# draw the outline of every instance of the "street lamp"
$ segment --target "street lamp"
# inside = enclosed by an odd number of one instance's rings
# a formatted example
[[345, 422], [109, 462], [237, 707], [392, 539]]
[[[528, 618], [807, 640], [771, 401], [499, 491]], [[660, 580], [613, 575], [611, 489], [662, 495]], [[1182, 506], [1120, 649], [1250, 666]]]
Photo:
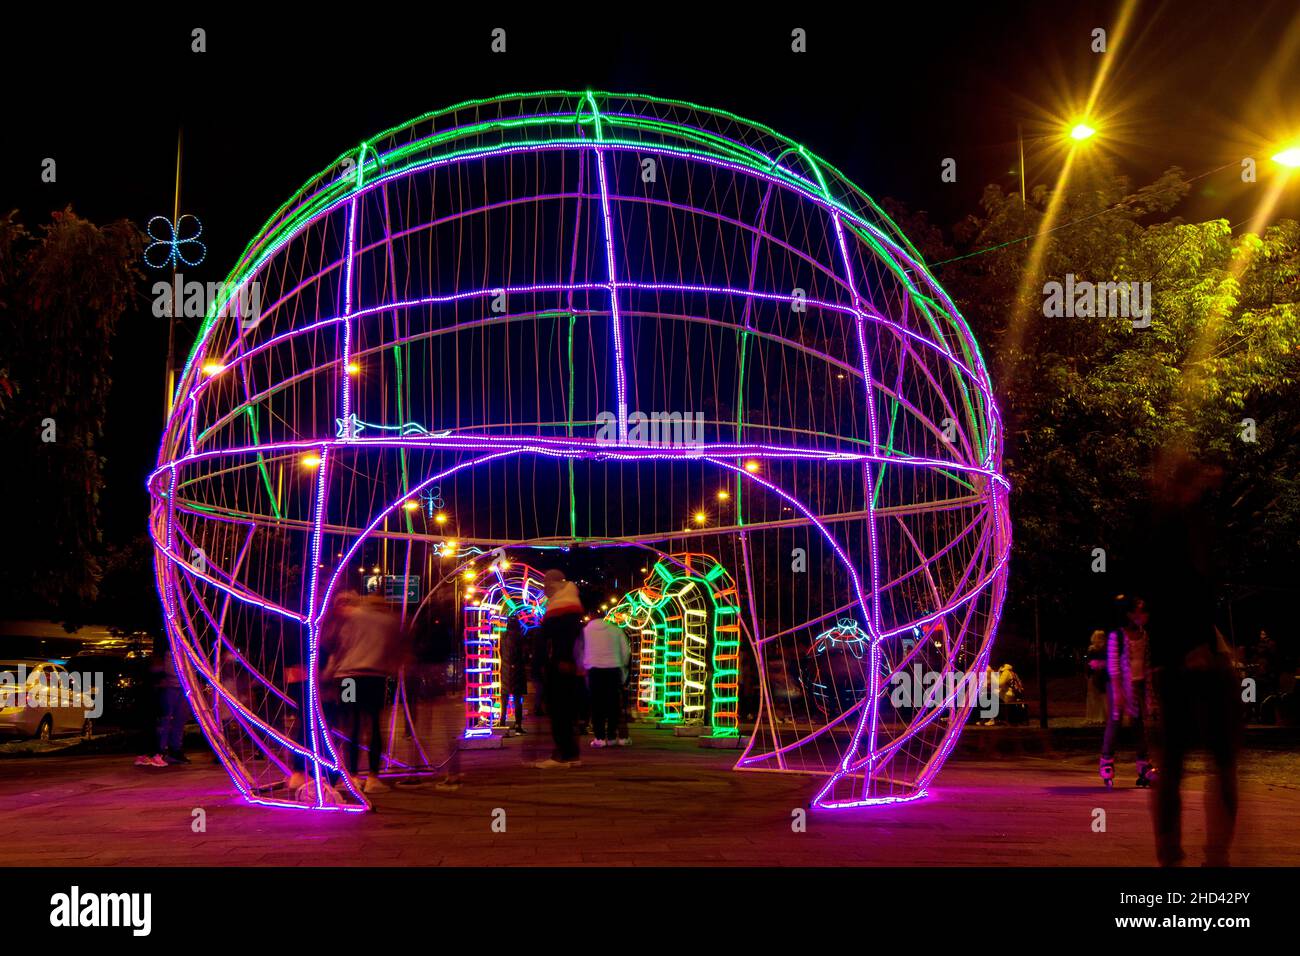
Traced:
[[1273, 161], [1289, 169], [1300, 168], [1300, 145], [1296, 145], [1284, 149], [1271, 157]]
[[1075, 141], [1080, 142], [1087, 140], [1096, 134], [1097, 130], [1085, 122], [1081, 121], [1072, 126], [1069, 132], [1069, 136]]

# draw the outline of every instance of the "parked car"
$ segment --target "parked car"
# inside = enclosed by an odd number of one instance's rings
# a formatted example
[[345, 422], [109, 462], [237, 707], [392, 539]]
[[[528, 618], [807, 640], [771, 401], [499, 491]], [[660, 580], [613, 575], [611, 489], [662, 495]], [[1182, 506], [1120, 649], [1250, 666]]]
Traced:
[[47, 661], [0, 661], [0, 734], [48, 740], [57, 735], [70, 734], [91, 735], [93, 722], [89, 714], [94, 711], [92, 695], [70, 687], [68, 671], [61, 665]]

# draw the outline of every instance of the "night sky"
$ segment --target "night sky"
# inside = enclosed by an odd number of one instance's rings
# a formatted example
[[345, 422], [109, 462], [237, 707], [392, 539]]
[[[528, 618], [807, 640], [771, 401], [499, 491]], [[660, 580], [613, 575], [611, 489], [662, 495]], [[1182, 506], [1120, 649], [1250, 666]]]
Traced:
[[[1119, 3], [974, 3], [970, 4], [834, 6], [834, 15], [772, 14], [761, 5], [737, 6], [729, 18], [688, 19], [654, 5], [623, 4], [612, 21], [609, 7], [555, 6], [548, 15], [448, 16], [439, 5], [420, 5], [407, 15], [382, 7], [321, 5], [290, 20], [188, 11], [159, 17], [129, 11], [112, 18], [59, 10], [7, 28], [0, 42], [8, 81], [0, 167], [4, 209], [17, 208], [30, 229], [67, 204], [96, 223], [124, 217], [143, 225], [152, 215], [171, 213], [177, 128], [185, 127], [181, 211], [202, 218], [209, 258], [185, 278], [219, 282], [266, 217], [315, 171], [375, 132], [460, 100], [533, 89], [605, 89], [681, 98], [734, 112], [793, 137], [833, 163], [878, 199], [893, 196], [945, 226], [973, 211], [987, 182], [1015, 188], [1016, 122], [1026, 130], [1029, 184], [1052, 182], [1058, 162], [1036, 144], [1049, 141], [1085, 96], [1103, 57], [1089, 50], [1093, 27], [1115, 28]], [[1279, 138], [1300, 134], [1300, 9], [1293, 0], [1234, 5], [1219, 3], [1139, 3], [1125, 42], [1111, 36], [1113, 61], [1099, 104], [1105, 145], [1120, 169], [1140, 185], [1175, 163], [1194, 176], [1253, 155], [1263, 164]], [[152, 316], [143, 283], [138, 311], [124, 318], [116, 348], [106, 450], [105, 528], [110, 541], [143, 532], [146, 510], [143, 479], [153, 462], [162, 415], [165, 322]], [[1178, 214], [1187, 219], [1247, 219], [1257, 200], [1231, 167], [1199, 179]], [[1300, 218], [1300, 191], [1288, 190], [1276, 215]], [[790, 53], [790, 30], [807, 29], [809, 53]], [[940, 162], [947, 156], [958, 161], [957, 183], [940, 182]], [[490, 30], [508, 30], [508, 53], [490, 53]], [[206, 28], [208, 53], [190, 53], [190, 30]], [[58, 160], [58, 183], [39, 181], [44, 157]], [[192, 319], [180, 334], [185, 351], [198, 323]]]

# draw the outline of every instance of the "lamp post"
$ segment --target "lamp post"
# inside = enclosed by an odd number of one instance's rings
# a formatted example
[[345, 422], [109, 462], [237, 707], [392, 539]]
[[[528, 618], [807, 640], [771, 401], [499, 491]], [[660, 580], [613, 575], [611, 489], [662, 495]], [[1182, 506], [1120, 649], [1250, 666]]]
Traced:
[[[172, 256], [172, 300], [171, 307], [168, 311], [168, 345], [167, 343], [164, 413], [164, 421], [170, 418], [175, 387], [175, 335], [177, 311], [180, 307], [179, 297], [176, 293], [177, 260]], [[174, 194], [174, 201], [172, 222], [174, 230], [179, 228], [179, 207], [183, 145], [183, 127], [178, 129]]]

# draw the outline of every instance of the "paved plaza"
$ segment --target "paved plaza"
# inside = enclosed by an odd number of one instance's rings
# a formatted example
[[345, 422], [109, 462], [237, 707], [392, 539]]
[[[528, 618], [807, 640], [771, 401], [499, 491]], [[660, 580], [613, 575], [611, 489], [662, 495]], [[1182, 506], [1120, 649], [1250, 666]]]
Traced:
[[[194, 749], [189, 767], [134, 768], [131, 756], [60, 756], [4, 760], [0, 788], [0, 838], [14, 861], [27, 865], [940, 865], [1148, 866], [1154, 863], [1146, 792], [1133, 789], [1130, 768], [1121, 766], [1120, 787], [1108, 793], [1097, 784], [1096, 757], [1080, 753], [953, 758], [926, 799], [910, 805], [835, 812], [808, 812], [806, 832], [794, 832], [795, 810], [806, 806], [816, 781], [812, 777], [732, 771], [735, 752], [707, 750], [665, 731], [641, 730], [630, 748], [586, 752], [580, 769], [540, 771], [521, 762], [544, 744], [541, 733], [506, 741], [504, 749], [464, 753], [461, 789], [439, 790], [429, 778], [377, 795], [375, 814], [317, 813], [249, 806], [234, 796], [228, 778], [208, 753]], [[1294, 826], [1300, 803], [1294, 755], [1254, 750], [1243, 755], [1241, 819], [1233, 862], [1247, 866], [1300, 864], [1300, 839]], [[1199, 863], [1204, 818], [1199, 793], [1207, 779], [1198, 766], [1189, 783], [1187, 829], [1190, 864]], [[1094, 832], [1095, 809], [1105, 809], [1106, 832]], [[201, 808], [207, 831], [195, 833], [191, 823]]]

